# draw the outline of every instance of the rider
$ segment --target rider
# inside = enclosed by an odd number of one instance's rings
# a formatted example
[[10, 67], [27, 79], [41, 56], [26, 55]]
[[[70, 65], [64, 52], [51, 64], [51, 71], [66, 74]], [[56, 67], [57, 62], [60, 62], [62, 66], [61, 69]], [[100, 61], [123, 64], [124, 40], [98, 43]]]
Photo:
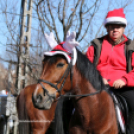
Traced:
[[[129, 117], [127, 127], [127, 134], [134, 134], [134, 105], [133, 101], [134, 97], [134, 89], [133, 91], [134, 83], [134, 51], [132, 54], [131, 59], [131, 63], [132, 69], [128, 74], [127, 69], [126, 55], [125, 53], [126, 43], [129, 39], [124, 35], [124, 31], [127, 24], [127, 19], [126, 21], [125, 15], [122, 8], [118, 9], [114, 9], [113, 11], [109, 11], [105, 19], [105, 20], [104, 24], [107, 31], [107, 35], [106, 35], [102, 38], [102, 41], [100, 49], [100, 54], [97, 60], [98, 60], [97, 64], [96, 65], [97, 70], [98, 70], [103, 78], [104, 83], [105, 85], [109, 85], [113, 92], [118, 93], [125, 97], [126, 101], [128, 102], [129, 112]], [[91, 43], [86, 53], [86, 55], [91, 62], [94, 62], [94, 57], [97, 55], [93, 53], [99, 52], [95, 48], [95, 43]]]

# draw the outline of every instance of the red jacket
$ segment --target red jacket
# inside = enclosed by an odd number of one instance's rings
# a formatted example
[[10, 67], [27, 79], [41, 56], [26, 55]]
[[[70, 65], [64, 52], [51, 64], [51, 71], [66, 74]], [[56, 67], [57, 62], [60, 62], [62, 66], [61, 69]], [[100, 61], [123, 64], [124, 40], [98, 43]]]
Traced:
[[[98, 62], [97, 69], [100, 73], [103, 78], [107, 79], [107, 82], [108, 80], [110, 86], [113, 86], [114, 81], [118, 79], [122, 79], [126, 84], [126, 86], [133, 87], [134, 87], [134, 52], [132, 55], [132, 66], [133, 70], [128, 73], [127, 72], [126, 68], [127, 63], [126, 65], [125, 47], [125, 42], [127, 41], [127, 37], [124, 35], [125, 40], [119, 44], [112, 46], [108, 41], [108, 36], [105, 36], [105, 37], [102, 43], [102, 47], [100, 57]], [[93, 62], [94, 56], [94, 48], [92, 44], [88, 49], [86, 55], [91, 62]]]

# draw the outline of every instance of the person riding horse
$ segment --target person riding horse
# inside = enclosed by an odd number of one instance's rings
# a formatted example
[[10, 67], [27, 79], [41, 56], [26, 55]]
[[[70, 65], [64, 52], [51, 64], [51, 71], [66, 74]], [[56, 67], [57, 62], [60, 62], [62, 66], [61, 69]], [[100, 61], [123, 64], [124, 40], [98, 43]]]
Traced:
[[[109, 11], [105, 19], [105, 20], [104, 24], [108, 34], [102, 37], [103, 38], [96, 39], [101, 42], [98, 48], [95, 42], [96, 41], [92, 41], [86, 53], [86, 55], [91, 62], [96, 64], [96, 68], [100, 73], [103, 78], [104, 83], [105, 85], [109, 85], [111, 90], [116, 94], [119, 94], [123, 96], [126, 100], [128, 104], [129, 110], [129, 117], [127, 127], [127, 134], [134, 134], [134, 105], [133, 101], [134, 97], [134, 70], [134, 53], [132, 49], [132, 54], [126, 62], [126, 55], [127, 57], [126, 50], [126, 45], [129, 45], [131, 41], [124, 34], [125, 28], [127, 24], [127, 19], [126, 21], [125, 15], [122, 8], [119, 9], [115, 9], [111, 11]], [[131, 65], [132, 69], [128, 73], [127, 68], [127, 63], [131, 58]]]

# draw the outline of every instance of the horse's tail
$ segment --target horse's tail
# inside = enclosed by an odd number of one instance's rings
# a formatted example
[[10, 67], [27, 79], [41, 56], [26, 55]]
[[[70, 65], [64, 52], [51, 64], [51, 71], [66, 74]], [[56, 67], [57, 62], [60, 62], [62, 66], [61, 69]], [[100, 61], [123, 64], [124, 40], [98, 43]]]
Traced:
[[19, 122], [19, 134], [30, 134], [30, 125], [27, 112], [26, 107], [25, 99], [24, 94], [24, 92], [21, 92], [19, 96], [17, 98], [17, 107]]

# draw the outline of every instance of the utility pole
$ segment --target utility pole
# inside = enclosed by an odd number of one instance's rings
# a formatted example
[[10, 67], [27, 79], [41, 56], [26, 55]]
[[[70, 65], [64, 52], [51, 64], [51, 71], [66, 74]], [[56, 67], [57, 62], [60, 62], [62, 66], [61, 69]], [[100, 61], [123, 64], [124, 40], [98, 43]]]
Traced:
[[22, 88], [23, 90], [23, 88], [28, 85], [28, 76], [29, 68], [28, 70], [29, 56], [29, 50], [31, 35], [31, 28], [32, 12], [32, 6], [33, 0], [21, 0], [21, 8], [20, 15], [21, 13], [20, 20], [20, 39], [18, 39], [18, 45], [19, 43], [18, 52], [18, 64], [19, 64], [17, 68], [17, 79], [18, 77], [16, 85], [17, 90], [18, 94]]

